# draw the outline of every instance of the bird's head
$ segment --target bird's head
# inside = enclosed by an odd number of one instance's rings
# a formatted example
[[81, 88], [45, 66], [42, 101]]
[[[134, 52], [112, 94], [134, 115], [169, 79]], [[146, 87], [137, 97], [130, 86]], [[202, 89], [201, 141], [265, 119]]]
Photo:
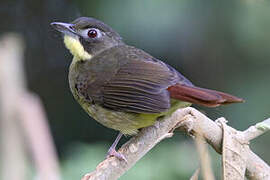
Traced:
[[119, 34], [110, 27], [104, 23], [96, 19], [88, 17], [80, 17], [70, 23], [55, 22], [51, 23], [51, 26], [64, 35], [64, 42], [66, 46], [75, 57], [81, 60], [89, 59], [96, 54], [104, 50], [123, 43]]

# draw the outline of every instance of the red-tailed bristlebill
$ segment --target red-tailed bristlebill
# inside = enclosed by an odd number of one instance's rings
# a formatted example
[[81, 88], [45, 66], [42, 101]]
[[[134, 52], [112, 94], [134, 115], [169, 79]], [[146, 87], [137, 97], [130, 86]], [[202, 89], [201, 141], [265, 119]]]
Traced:
[[70, 23], [55, 22], [51, 23], [52, 27], [61, 32], [64, 36], [64, 43], [74, 57], [69, 69], [69, 82], [71, 91], [75, 98], [85, 111], [93, 118], [106, 127], [111, 128], [120, 132], [115, 141], [108, 151], [108, 156], [115, 156], [122, 160], [126, 160], [124, 156], [115, 150], [117, 144], [123, 134], [128, 135], [133, 135], [137, 133], [138, 129], [153, 125], [158, 117], [170, 114], [179, 108], [190, 106], [192, 103], [210, 107], [216, 107], [225, 104], [243, 102], [243, 99], [221, 92], [197, 87], [172, 67], [142, 50], [125, 44], [119, 34], [106, 24], [96, 19], [88, 17], [81, 17]]

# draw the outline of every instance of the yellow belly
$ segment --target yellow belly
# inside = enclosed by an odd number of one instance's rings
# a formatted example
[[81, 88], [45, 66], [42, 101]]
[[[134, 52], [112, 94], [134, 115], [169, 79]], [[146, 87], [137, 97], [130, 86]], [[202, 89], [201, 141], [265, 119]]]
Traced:
[[102, 107], [98, 105], [94, 105], [86, 102], [80, 103], [85, 111], [93, 118], [103, 125], [109, 128], [111, 128], [121, 132], [122, 133], [128, 135], [133, 135], [137, 133], [139, 128], [147, 127], [153, 125], [157, 119], [161, 116], [169, 115], [179, 108], [190, 106], [191, 104], [189, 103], [172, 100], [172, 104], [171, 108], [167, 111], [162, 113], [156, 114], [144, 114], [130, 113], [115, 111], [110, 110]]

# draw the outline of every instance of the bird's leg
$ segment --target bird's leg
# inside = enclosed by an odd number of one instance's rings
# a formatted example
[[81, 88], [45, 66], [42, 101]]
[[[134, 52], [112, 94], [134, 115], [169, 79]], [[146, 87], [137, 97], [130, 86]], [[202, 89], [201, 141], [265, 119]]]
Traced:
[[119, 133], [117, 137], [109, 149], [107, 154], [107, 158], [113, 156], [119, 159], [119, 160], [123, 160], [127, 162], [127, 160], [124, 155], [116, 151], [116, 147], [121, 138], [123, 134], [120, 132]]

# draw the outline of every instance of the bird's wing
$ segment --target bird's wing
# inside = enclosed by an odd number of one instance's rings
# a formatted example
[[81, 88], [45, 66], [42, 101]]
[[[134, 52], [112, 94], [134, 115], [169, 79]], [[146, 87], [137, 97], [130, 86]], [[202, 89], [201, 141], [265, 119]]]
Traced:
[[146, 60], [138, 60], [140, 59], [130, 61], [122, 66], [120, 68], [115, 75], [111, 78], [109, 82], [103, 85], [102, 92], [102, 106], [112, 109], [120, 111], [140, 113], [158, 113], [166, 111], [170, 108], [170, 96], [167, 88], [180, 80], [176, 71], [172, 71], [167, 65], [160, 61]]
[[192, 85], [192, 83], [170, 66], [154, 58], [150, 55], [139, 49], [125, 45], [120, 48], [116, 47], [112, 48], [97, 55], [88, 61], [77, 63], [76, 68], [79, 73], [75, 76], [75, 88], [80, 95], [93, 103], [101, 105], [103, 107], [118, 111], [138, 113], [158, 113], [166, 111], [170, 108], [170, 94], [167, 88], [177, 83], [189, 85]]

